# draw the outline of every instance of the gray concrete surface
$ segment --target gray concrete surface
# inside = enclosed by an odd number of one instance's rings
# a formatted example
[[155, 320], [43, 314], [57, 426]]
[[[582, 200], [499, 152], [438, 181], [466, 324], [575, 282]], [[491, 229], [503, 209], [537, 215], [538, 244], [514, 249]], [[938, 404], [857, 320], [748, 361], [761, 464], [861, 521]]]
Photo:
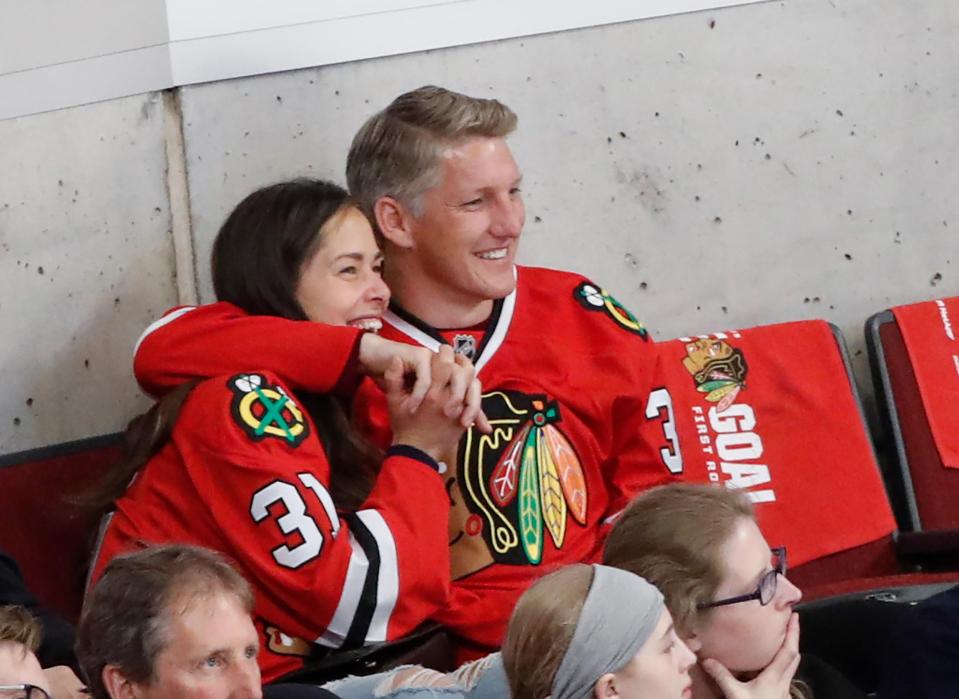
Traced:
[[[207, 257], [214, 233], [232, 206], [256, 186], [303, 173], [340, 180], [350, 138], [365, 118], [401, 91], [429, 82], [503, 99], [520, 114], [520, 129], [512, 141], [525, 175], [528, 221], [520, 259], [525, 263], [576, 269], [601, 282], [639, 316], [659, 339], [813, 317], [825, 318], [840, 326], [849, 341], [860, 380], [869, 394], [861, 326], [869, 314], [892, 305], [959, 293], [959, 204], [954, 193], [959, 177], [959, 5], [949, 0], [786, 0], [188, 87], [180, 90], [195, 255], [193, 269], [201, 299], [211, 300]], [[136, 240], [135, 263], [123, 246], [125, 292], [120, 310], [112, 309], [114, 290], [87, 277], [77, 281], [87, 304], [64, 319], [76, 324], [86, 312], [97, 330], [52, 330], [44, 312], [0, 305], [18, 349], [35, 346], [54, 357], [50, 367], [31, 356], [29, 382], [20, 365], [2, 364], [19, 397], [0, 404], [0, 449], [54, 440], [42, 435], [72, 434], [115, 425], [136, 394], [124, 360], [137, 329], [172, 296], [173, 282], [165, 193], [156, 175], [164, 153], [150, 122], [134, 131], [137, 154], [95, 151], [82, 171], [98, 183], [97, 218], [110, 217], [98, 246], [72, 250], [18, 233], [18, 261], [31, 260], [31, 278], [4, 254], [3, 267], [37, 284], [36, 264], [64, 264], [66, 257], [95, 276], [107, 241]], [[135, 100], [111, 103], [96, 111], [17, 120], [20, 137], [4, 122], [0, 204], [22, 200], [68, 229], [77, 229], [85, 214], [63, 206], [54, 186], [60, 167], [79, 167], [69, 152], [103, 121], [127, 128], [120, 118], [137, 109]], [[73, 335], [102, 343], [108, 325], [113, 363], [95, 387], [123, 399], [83, 413], [28, 411], [22, 402], [37, 383], [51, 386], [50, 395], [87, 397], [90, 386]], [[0, 231], [55, 228], [0, 208]], [[6, 134], [18, 139], [13, 172], [30, 171], [27, 178], [11, 178]], [[92, 173], [106, 161], [118, 163], [105, 182]], [[52, 295], [39, 309], [60, 308]], [[20, 290], [3, 275], [5, 291]], [[22, 417], [15, 430], [8, 415]]]
[[134, 341], [148, 322], [176, 301], [172, 243], [170, 239], [160, 101], [157, 95], [145, 95], [103, 104], [0, 122], [0, 324], [4, 328], [0, 357], [0, 454], [119, 430], [146, 403], [131, 378], [130, 357]]
[[835, 321], [848, 337], [861, 382], [867, 382], [861, 324], [870, 313], [896, 304], [959, 293], [959, 206], [953, 192], [959, 179], [959, 40], [959, 5], [931, 0], [906, 4], [889, 0], [793, 0], [690, 14], [185, 88], [182, 93], [201, 296], [211, 298], [206, 260], [212, 235], [232, 204], [252, 188], [282, 177], [307, 173], [339, 179], [350, 137], [365, 118], [401, 91], [430, 81], [474, 94], [499, 96], [520, 114], [520, 129], [512, 141], [524, 172], [529, 215], [522, 252], [523, 262], [581, 270], [611, 289], [661, 338], [813, 317]]

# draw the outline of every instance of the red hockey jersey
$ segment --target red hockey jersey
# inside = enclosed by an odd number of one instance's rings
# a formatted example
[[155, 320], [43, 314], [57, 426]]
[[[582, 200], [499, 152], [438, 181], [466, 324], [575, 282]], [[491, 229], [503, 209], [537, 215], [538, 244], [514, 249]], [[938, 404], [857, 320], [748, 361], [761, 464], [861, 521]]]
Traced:
[[359, 512], [339, 517], [328, 491], [330, 468], [313, 422], [282, 382], [269, 371], [218, 377], [200, 383], [187, 398], [168, 444], [145, 466], [119, 501], [106, 529], [94, 566], [94, 581], [114, 556], [147, 543], [192, 543], [221, 551], [233, 560], [255, 590], [254, 620], [261, 637], [260, 665], [265, 683], [301, 668], [306, 660], [330, 649], [387, 641], [404, 635], [447, 604], [449, 589], [449, 558], [445, 535], [434, 523], [448, 518], [448, 499], [434, 461], [414, 447], [394, 446], [387, 454], [374, 490]]
[[[484, 387], [483, 407], [495, 430], [489, 437], [469, 430], [455, 453], [442, 460], [441, 469], [452, 504], [448, 528], [453, 584], [451, 604], [435, 617], [468, 641], [485, 648], [498, 647], [516, 599], [534, 579], [560, 565], [598, 558], [609, 522], [637, 492], [669, 479], [676, 456], [666, 438], [663, 405], [646, 403], [656, 384], [656, 350], [645, 329], [607, 292], [577, 274], [520, 266], [514, 292], [497, 303], [479, 345], [464, 335], [463, 349], [470, 348]], [[252, 362], [288, 379], [295, 371], [301, 378], [308, 366], [286, 366], [290, 351], [274, 352], [258, 343], [251, 355], [248, 343], [227, 344], [223, 330], [260, 339], [272, 333], [272, 346], [312, 346], [320, 356], [328, 329], [314, 324], [246, 316], [228, 304], [221, 303], [187, 312], [144, 336], [134, 365], [142, 386], [161, 391], [187, 379], [228, 371]], [[370, 381], [364, 383], [355, 404], [357, 419], [382, 443], [387, 442], [389, 429], [383, 396]], [[436, 349], [444, 336], [396, 309], [386, 315], [383, 336]]]

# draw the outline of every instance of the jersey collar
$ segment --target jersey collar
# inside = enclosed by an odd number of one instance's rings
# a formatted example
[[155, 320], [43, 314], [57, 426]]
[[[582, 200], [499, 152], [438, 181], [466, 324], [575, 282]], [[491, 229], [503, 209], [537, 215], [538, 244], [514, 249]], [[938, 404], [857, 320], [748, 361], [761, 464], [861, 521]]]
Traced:
[[[478, 373], [494, 355], [504, 341], [514, 314], [517, 291], [517, 286], [506, 298], [494, 300], [494, 305], [483, 340], [473, 361]], [[417, 343], [436, 353], [442, 344], [448, 344], [436, 329], [424, 322], [395, 303], [391, 302], [390, 307], [384, 314], [383, 320], [400, 332], [404, 334]], [[518, 277], [518, 270], [514, 266], [514, 279]]]

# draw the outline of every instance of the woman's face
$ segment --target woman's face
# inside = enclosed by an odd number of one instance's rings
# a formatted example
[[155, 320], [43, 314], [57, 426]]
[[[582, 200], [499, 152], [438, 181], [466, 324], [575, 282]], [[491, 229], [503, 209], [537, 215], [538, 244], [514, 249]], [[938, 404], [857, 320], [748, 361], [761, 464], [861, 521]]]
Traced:
[[664, 610], [655, 630], [633, 659], [622, 669], [601, 679], [600, 686], [607, 677], [609, 683], [596, 689], [600, 697], [617, 697], [621, 699], [687, 699], [691, 694], [691, 684], [689, 670], [695, 661], [695, 656], [681, 639], [677, 638], [670, 613]]
[[365, 217], [356, 209], [351, 207], [331, 218], [321, 229], [322, 242], [316, 252], [304, 262], [296, 289], [296, 297], [309, 320], [334, 325], [348, 325], [376, 332], [382, 327], [381, 319], [389, 300], [389, 289], [381, 278], [382, 255], [377, 245], [371, 228]]
[[[698, 632], [687, 641], [700, 657], [715, 658], [732, 671], [755, 671], [766, 667], [783, 644], [787, 626], [795, 604], [801, 599], [801, 591], [783, 576], [778, 576], [776, 592], [772, 600], [764, 607], [757, 599], [714, 608], [701, 613]], [[756, 590], [763, 575], [774, 568], [769, 546], [754, 520], [743, 517], [721, 549], [724, 572], [721, 583], [715, 594], [716, 600], [752, 593]]]

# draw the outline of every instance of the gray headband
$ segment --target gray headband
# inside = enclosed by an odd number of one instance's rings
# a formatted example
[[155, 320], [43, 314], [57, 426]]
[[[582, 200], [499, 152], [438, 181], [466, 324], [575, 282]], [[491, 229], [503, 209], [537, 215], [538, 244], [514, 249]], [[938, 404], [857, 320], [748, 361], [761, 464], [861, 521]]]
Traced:
[[593, 564], [594, 576], [569, 647], [562, 661], [552, 684], [551, 699], [590, 699], [597, 680], [605, 674], [620, 670], [629, 663], [650, 636], [658, 623], [664, 609], [663, 597], [659, 590], [639, 576], [620, 569]]

